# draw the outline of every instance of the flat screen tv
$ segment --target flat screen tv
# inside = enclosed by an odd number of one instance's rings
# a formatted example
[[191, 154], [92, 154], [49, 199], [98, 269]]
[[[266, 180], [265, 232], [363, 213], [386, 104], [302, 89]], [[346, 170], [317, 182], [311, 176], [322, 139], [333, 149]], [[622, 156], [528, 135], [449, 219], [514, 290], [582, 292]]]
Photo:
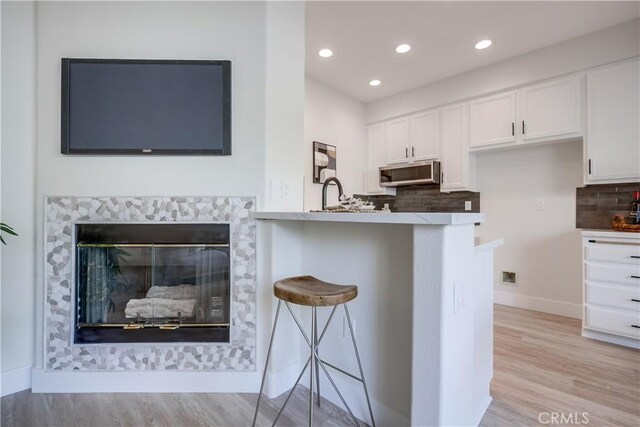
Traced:
[[141, 154], [190, 155], [231, 155], [231, 62], [224, 60], [142, 60], [62, 58], [61, 127], [61, 153], [66, 154]]

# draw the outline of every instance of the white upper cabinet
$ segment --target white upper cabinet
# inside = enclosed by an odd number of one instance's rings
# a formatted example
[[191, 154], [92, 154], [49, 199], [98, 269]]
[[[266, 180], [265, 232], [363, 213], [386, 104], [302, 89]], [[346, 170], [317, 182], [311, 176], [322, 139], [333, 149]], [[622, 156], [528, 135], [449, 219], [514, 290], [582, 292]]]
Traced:
[[515, 130], [516, 114], [516, 92], [508, 92], [501, 94], [476, 100], [470, 102], [469, 108], [470, 122], [469, 128], [470, 138], [469, 144], [470, 148], [482, 147], [497, 144], [512, 143], [516, 142]]
[[441, 173], [441, 191], [450, 191], [469, 190], [471, 186], [469, 180], [470, 174], [468, 144], [468, 104], [460, 104], [443, 108], [441, 114], [441, 134], [442, 150]]
[[386, 122], [385, 127], [386, 164], [394, 164], [408, 162], [410, 154], [410, 120], [408, 117], [393, 120]]
[[435, 159], [440, 159], [439, 119], [438, 110], [432, 110], [427, 112], [415, 115], [410, 118], [410, 139], [409, 156], [412, 161], [419, 161]]
[[439, 120], [438, 109], [429, 111], [402, 118], [392, 120], [385, 123], [385, 127], [386, 165], [395, 164], [434, 159], [438, 159], [440, 154], [439, 125]]
[[366, 182], [367, 194], [395, 194], [395, 189], [386, 187], [384, 188], [379, 186], [379, 167], [384, 166], [384, 153], [385, 127], [383, 123], [368, 126], [367, 155], [367, 163]]
[[518, 93], [518, 121], [516, 125], [516, 133], [526, 142], [545, 139], [564, 139], [582, 136], [581, 115], [581, 78], [576, 76], [571, 78], [549, 82], [522, 89]]
[[640, 61], [636, 60], [592, 71], [587, 74], [587, 123], [585, 180], [589, 183], [618, 182], [632, 182], [640, 180], [640, 81]]
[[383, 153], [384, 139], [384, 124], [376, 124], [368, 127], [368, 139], [367, 178], [367, 192], [372, 193], [381, 192], [382, 190], [379, 184], [379, 167], [383, 165], [384, 161]]

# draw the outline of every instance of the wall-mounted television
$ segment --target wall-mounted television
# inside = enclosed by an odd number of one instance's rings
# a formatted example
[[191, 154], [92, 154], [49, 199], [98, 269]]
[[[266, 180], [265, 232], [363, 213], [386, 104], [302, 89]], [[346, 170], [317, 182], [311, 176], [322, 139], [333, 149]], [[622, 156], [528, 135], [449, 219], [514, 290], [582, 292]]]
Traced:
[[61, 153], [66, 154], [231, 155], [231, 62], [226, 60], [151, 60], [62, 58], [61, 127]]

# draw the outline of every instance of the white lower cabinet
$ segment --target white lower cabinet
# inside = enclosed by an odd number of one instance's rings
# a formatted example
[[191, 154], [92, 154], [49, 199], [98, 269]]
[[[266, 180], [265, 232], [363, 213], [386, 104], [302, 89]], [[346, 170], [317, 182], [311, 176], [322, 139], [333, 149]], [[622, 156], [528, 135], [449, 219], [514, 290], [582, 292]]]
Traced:
[[582, 235], [583, 243], [584, 306], [583, 319], [583, 336], [636, 348], [640, 348], [640, 234], [608, 231], [584, 231]]

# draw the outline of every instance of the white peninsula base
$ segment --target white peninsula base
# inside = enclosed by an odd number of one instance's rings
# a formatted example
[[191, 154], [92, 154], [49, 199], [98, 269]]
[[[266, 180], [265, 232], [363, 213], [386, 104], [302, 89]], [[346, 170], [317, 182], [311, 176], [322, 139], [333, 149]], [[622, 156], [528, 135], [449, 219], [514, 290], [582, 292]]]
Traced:
[[[355, 284], [359, 286], [359, 296], [349, 304], [377, 425], [465, 425], [478, 425], [491, 400], [489, 389], [492, 376], [493, 348], [493, 299], [492, 294], [493, 250], [501, 241], [474, 246], [474, 224], [483, 221], [483, 214], [409, 213], [371, 214], [305, 213], [260, 212], [255, 215], [259, 222], [260, 261], [258, 283], [259, 298], [269, 298], [272, 283], [284, 277], [307, 274], [338, 284]], [[308, 356], [308, 346], [304, 345], [293, 322], [286, 315], [281, 317], [275, 339], [271, 365], [267, 377], [267, 394], [274, 397], [290, 388]], [[357, 373], [357, 367], [349, 341], [344, 338], [343, 311], [338, 311], [320, 349], [321, 356], [333, 364]], [[368, 423], [369, 417], [361, 385], [337, 372], [331, 373], [355, 415]], [[321, 395], [341, 405], [326, 378], [321, 381]], [[307, 308], [296, 308], [307, 328], [310, 322]], [[274, 320], [276, 301], [272, 296], [270, 316], [261, 315], [261, 319]], [[266, 347], [259, 350], [258, 366], [264, 366]], [[319, 321], [326, 320], [331, 309], [319, 310]]]

